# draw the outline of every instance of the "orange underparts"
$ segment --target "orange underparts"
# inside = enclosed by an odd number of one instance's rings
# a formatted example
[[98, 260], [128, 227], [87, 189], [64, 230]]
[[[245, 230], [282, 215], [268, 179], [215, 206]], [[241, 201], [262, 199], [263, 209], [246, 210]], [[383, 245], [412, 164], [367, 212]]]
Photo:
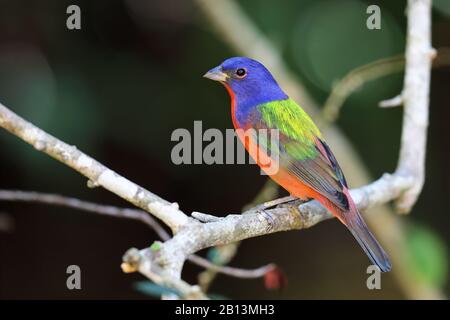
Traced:
[[318, 200], [323, 197], [313, 189], [302, 183], [300, 179], [283, 167], [280, 166], [275, 174], [267, 169], [270, 168], [278, 167], [278, 163], [274, 164], [276, 160], [270, 157], [265, 151], [258, 147], [257, 143], [251, 138], [245, 135], [244, 134], [246, 128], [241, 128], [235, 125], [237, 135], [250, 155], [262, 170], [266, 172], [273, 180], [289, 192], [294, 196], [303, 199], [314, 198]]

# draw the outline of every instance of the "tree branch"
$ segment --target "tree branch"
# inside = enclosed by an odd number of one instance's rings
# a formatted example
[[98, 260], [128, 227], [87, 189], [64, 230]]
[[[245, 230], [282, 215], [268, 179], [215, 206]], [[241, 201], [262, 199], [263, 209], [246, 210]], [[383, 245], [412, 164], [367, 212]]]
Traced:
[[402, 71], [404, 69], [405, 61], [403, 55], [401, 56], [397, 56], [381, 59], [364, 65], [354, 69], [349, 72], [334, 85], [330, 94], [325, 102], [321, 112], [325, 120], [329, 122], [334, 122], [338, 117], [345, 102], [349, 96], [367, 82], [393, 73]]
[[[367, 82], [391, 74], [399, 72], [404, 70], [405, 63], [405, 59], [404, 55], [381, 59], [364, 65], [352, 70], [348, 73], [334, 85], [332, 90], [323, 107], [321, 112], [324, 119], [330, 122], [336, 121], [342, 109], [344, 103], [349, 96]], [[450, 48], [442, 47], [437, 50], [437, 54], [432, 64], [432, 68], [437, 68], [450, 65]], [[400, 94], [390, 99], [381, 101], [378, 105], [382, 108], [387, 108], [400, 106], [404, 103], [402, 92]]]
[[139, 221], [147, 225], [156, 232], [159, 237], [164, 240], [168, 240], [170, 236], [164, 228], [153, 218], [146, 212], [138, 209], [123, 208], [107, 205], [103, 205], [78, 199], [71, 197], [67, 197], [55, 194], [28, 191], [12, 190], [0, 190], [0, 201], [29, 202], [39, 203], [60, 206], [88, 212], [119, 218], [125, 218]]
[[[193, 253], [209, 247], [231, 243], [253, 237], [260, 236], [282, 231], [305, 229], [313, 226], [320, 222], [333, 217], [318, 201], [311, 201], [300, 205], [295, 204], [282, 205], [276, 208], [262, 211], [257, 207], [240, 214], [234, 214], [205, 223], [190, 221], [171, 239], [161, 245], [158, 251], [158, 255], [151, 260], [148, 259], [151, 248], [142, 249], [138, 253], [133, 249], [133, 256], [140, 256], [139, 260], [144, 264], [139, 266], [145, 269], [144, 265], [151, 269], [154, 264], [165, 266], [165, 272], [169, 273], [171, 277], [180, 278], [183, 265], [187, 257]], [[400, 176], [385, 174], [382, 178], [365, 187], [350, 191], [360, 211], [361, 210], [389, 201], [397, 197], [411, 185], [411, 179]], [[123, 260], [125, 264], [130, 263], [126, 253]], [[142, 273], [143, 269], [138, 269]]]
[[170, 203], [156, 195], [114, 172], [97, 161], [78, 150], [75, 146], [69, 145], [52, 136], [30, 123], [20, 117], [1, 104], [0, 105], [0, 126], [30, 144], [37, 150], [45, 153], [75, 170], [89, 179], [91, 186], [101, 186], [138, 207], [146, 211], [151, 213], [171, 228], [174, 233], [187, 222], [188, 218], [184, 213], [180, 211], [177, 203]]
[[408, 21], [407, 27], [406, 60], [404, 87], [402, 93], [404, 104], [404, 117], [401, 140], [401, 146], [397, 172], [402, 175], [412, 175], [414, 179], [412, 186], [395, 202], [399, 212], [409, 212], [415, 203], [423, 187], [425, 176], [425, 161], [428, 119], [429, 96], [432, 58], [436, 55], [431, 45], [431, 0], [408, 0], [407, 11]]
[[[29, 191], [13, 190], [0, 190], [0, 201], [27, 202], [39, 203], [43, 204], [59, 206], [102, 215], [118, 218], [122, 218], [134, 220], [141, 222], [145, 224], [155, 231], [160, 238], [165, 241], [169, 240], [171, 237], [167, 231], [153, 218], [147, 212], [138, 209], [124, 208], [108, 205], [104, 205], [82, 200], [76, 198], [63, 196], [61, 195]], [[255, 269], [246, 269], [230, 267], [225, 267], [217, 265], [199, 256], [191, 255], [188, 260], [201, 267], [213, 270], [216, 272], [235, 277], [242, 278], [255, 278], [262, 277], [265, 271], [272, 270], [273, 264], [266, 265]]]

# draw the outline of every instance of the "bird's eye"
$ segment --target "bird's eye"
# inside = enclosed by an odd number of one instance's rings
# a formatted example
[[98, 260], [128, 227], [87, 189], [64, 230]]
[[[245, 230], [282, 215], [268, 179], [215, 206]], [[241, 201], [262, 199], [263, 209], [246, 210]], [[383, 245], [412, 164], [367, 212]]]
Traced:
[[235, 73], [236, 73], [237, 77], [242, 78], [246, 76], [247, 72], [245, 68], [238, 68]]

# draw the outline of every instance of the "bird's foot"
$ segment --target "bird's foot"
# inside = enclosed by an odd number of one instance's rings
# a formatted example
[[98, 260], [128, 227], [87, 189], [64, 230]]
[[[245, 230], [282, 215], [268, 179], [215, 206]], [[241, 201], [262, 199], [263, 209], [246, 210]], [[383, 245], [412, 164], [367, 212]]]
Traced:
[[260, 209], [262, 210], [266, 210], [277, 206], [282, 204], [286, 204], [290, 202], [298, 200], [299, 198], [292, 196], [285, 196], [287, 197], [280, 198], [273, 200], [265, 202], [262, 204]]
[[260, 209], [258, 211], [262, 218], [266, 221], [267, 225], [266, 230], [268, 232], [272, 230], [276, 224], [274, 216], [266, 210]]

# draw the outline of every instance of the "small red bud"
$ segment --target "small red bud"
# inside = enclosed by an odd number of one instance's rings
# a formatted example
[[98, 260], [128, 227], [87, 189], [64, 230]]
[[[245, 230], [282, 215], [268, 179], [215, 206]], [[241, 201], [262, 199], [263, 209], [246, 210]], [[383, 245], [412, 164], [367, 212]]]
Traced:
[[288, 283], [288, 282], [287, 278], [282, 269], [277, 266], [275, 266], [275, 267], [266, 272], [264, 276], [264, 284], [266, 289], [271, 290], [280, 290], [286, 287]]

